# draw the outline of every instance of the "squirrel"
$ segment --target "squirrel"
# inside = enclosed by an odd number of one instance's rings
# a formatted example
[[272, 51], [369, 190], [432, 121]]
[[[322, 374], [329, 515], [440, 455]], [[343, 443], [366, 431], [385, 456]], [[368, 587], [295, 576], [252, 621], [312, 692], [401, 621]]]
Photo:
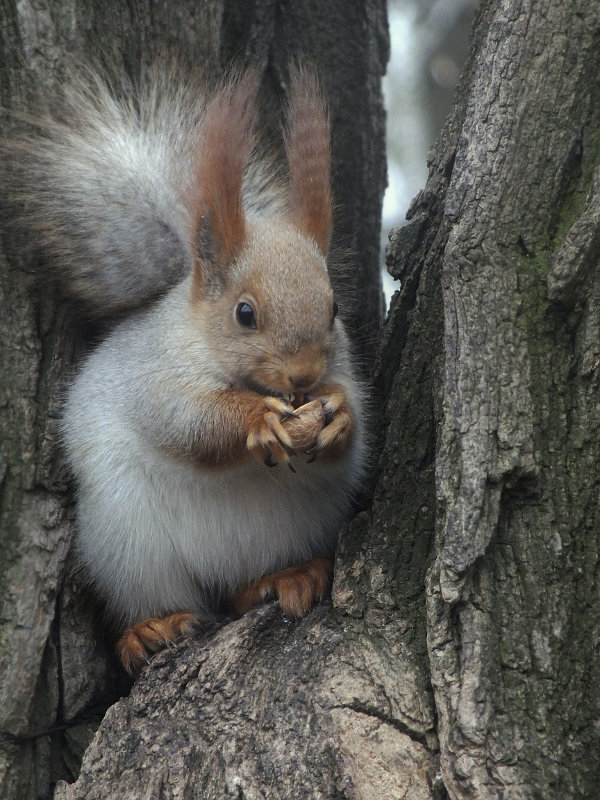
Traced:
[[292, 65], [282, 137], [283, 169], [258, 137], [257, 72], [231, 71], [210, 91], [201, 79], [181, 76], [176, 69], [154, 68], [140, 82], [112, 81], [94, 70], [70, 79], [61, 102], [13, 146], [12, 156], [22, 209], [64, 292], [91, 317], [111, 321], [108, 333], [83, 362], [66, 393], [61, 431], [76, 494], [76, 553], [91, 584], [121, 628], [118, 650], [124, 668], [134, 673], [152, 653], [192, 631], [197, 621], [212, 618], [216, 597], [241, 613], [273, 597], [289, 617], [301, 617], [330, 590], [336, 533], [347, 516], [365, 464], [364, 389], [356, 375], [347, 335], [338, 314], [327, 269], [332, 223], [329, 111], [314, 70]]

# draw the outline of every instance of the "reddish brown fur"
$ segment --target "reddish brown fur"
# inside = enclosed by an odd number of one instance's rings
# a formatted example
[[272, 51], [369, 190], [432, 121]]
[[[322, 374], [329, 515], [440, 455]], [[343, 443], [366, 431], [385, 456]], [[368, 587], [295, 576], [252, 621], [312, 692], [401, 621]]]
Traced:
[[[287, 462], [291, 453], [305, 451], [316, 444], [321, 455], [335, 455], [345, 447], [352, 432], [353, 425], [352, 414], [344, 399], [343, 390], [336, 383], [318, 387], [310, 393], [312, 398], [326, 405], [319, 418], [314, 403], [308, 403], [305, 409], [299, 408], [296, 416], [289, 416], [287, 409], [292, 410], [286, 403], [276, 398], [260, 396], [251, 391], [236, 389], [214, 392], [206, 396], [212, 407], [220, 409], [219, 424], [212, 428], [205, 428], [202, 440], [198, 442], [193, 454], [196, 463], [200, 466], [214, 468], [227, 468], [245, 462], [251, 454], [260, 461], [271, 455], [279, 462]], [[326, 420], [325, 413], [330, 405], [330, 419]]]
[[[202, 440], [198, 444], [193, 453], [195, 461], [200, 466], [214, 468], [225, 467], [229, 468], [247, 460], [251, 454], [261, 461], [271, 453], [279, 460], [288, 460], [277, 433], [292, 409], [284, 402], [274, 397], [264, 397], [243, 389], [234, 389], [213, 392], [205, 396], [207, 403], [221, 411], [216, 425], [211, 428], [204, 428]], [[287, 440], [292, 448], [294, 444], [283, 429], [280, 436]]]
[[304, 68], [292, 68], [290, 75], [290, 95], [287, 130], [284, 137], [291, 178], [291, 206], [292, 220], [302, 232], [313, 238], [324, 255], [328, 254], [332, 224], [332, 203], [330, 183], [330, 134], [327, 107], [319, 88], [318, 81], [314, 73]]
[[317, 446], [319, 453], [319, 457], [336, 457], [348, 444], [354, 428], [353, 414], [346, 401], [344, 389], [336, 383], [320, 385], [311, 395], [320, 399], [328, 416], [327, 423], [317, 438]]
[[[255, 73], [249, 72], [240, 77], [230, 78], [213, 97], [207, 106], [202, 140], [200, 148], [197, 182], [200, 192], [195, 210], [194, 245], [196, 233], [204, 215], [209, 214], [211, 234], [217, 246], [217, 257], [220, 263], [224, 264], [233, 259], [243, 246], [247, 234], [242, 202], [243, 175], [256, 139], [254, 127], [256, 118], [255, 98], [259, 81]], [[196, 279], [204, 283], [203, 266], [199, 260], [196, 271]]]
[[163, 648], [169, 643], [174, 642], [180, 638], [193, 632], [193, 625], [197, 618], [192, 613], [180, 612], [161, 618], [155, 617], [149, 618], [128, 628], [123, 634], [118, 643], [117, 648], [122, 664], [129, 674], [136, 672], [148, 659], [149, 655]]
[[264, 424], [265, 415], [273, 410], [265, 403], [266, 399], [250, 391], [234, 389], [213, 392], [205, 395], [205, 400], [211, 407], [219, 409], [220, 413], [215, 427], [204, 429], [202, 438], [194, 451], [194, 458], [199, 465], [212, 468], [234, 466], [247, 460], [250, 455], [247, 446], [248, 433]]
[[316, 601], [322, 600], [329, 595], [333, 576], [333, 560], [323, 557], [317, 557], [302, 565], [286, 569], [266, 576], [257, 582], [239, 591], [233, 601], [234, 609], [241, 614], [271, 598], [277, 597], [284, 612], [291, 617], [300, 617], [307, 613]]

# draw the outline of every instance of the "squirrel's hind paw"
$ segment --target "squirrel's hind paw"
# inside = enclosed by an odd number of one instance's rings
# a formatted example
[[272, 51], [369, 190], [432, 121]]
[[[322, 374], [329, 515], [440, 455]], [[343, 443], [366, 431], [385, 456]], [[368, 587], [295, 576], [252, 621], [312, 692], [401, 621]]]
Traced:
[[333, 576], [333, 560], [323, 557], [317, 557], [302, 565], [286, 569], [266, 576], [255, 583], [237, 592], [233, 600], [234, 610], [241, 615], [254, 607], [271, 599], [278, 598], [281, 608], [287, 616], [297, 618], [309, 612], [315, 602], [322, 600], [329, 595]]
[[117, 645], [117, 651], [124, 668], [131, 675], [138, 671], [145, 663], [149, 663], [149, 655], [169, 646], [182, 637], [192, 633], [197, 619], [192, 613], [180, 612], [161, 618], [155, 617], [149, 618], [126, 629]]

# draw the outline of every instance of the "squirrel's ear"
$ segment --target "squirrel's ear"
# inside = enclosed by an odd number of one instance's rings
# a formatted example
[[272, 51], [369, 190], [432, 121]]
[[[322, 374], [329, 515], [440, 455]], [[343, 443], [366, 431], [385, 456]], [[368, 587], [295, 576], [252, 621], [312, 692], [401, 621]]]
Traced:
[[284, 139], [290, 174], [290, 210], [293, 222], [301, 231], [314, 239], [325, 257], [329, 250], [332, 222], [332, 202], [330, 180], [330, 131], [328, 110], [315, 73], [305, 66], [292, 66], [290, 70], [290, 90], [287, 115], [287, 122]]
[[246, 236], [246, 225], [242, 199], [244, 173], [256, 141], [255, 128], [256, 111], [255, 102], [258, 85], [258, 74], [252, 70], [242, 74], [231, 74], [215, 92], [206, 107], [198, 156], [197, 177], [197, 197], [193, 199], [193, 216], [192, 245], [197, 255], [195, 273], [195, 279], [204, 286], [211, 268], [223, 267], [235, 257], [242, 247]]

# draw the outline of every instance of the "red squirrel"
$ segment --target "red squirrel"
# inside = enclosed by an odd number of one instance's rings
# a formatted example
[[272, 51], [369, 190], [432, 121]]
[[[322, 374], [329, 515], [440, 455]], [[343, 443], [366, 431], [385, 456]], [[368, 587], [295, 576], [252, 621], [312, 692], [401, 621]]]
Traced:
[[315, 74], [305, 67], [291, 67], [283, 136], [284, 166], [265, 154], [257, 133], [257, 73], [230, 73], [211, 91], [200, 81], [157, 66], [136, 86], [123, 80], [117, 91], [105, 77], [90, 71], [65, 87], [62, 104], [13, 147], [16, 180], [27, 218], [66, 293], [92, 317], [116, 319], [105, 339], [86, 358], [68, 390], [62, 421], [63, 444], [77, 489], [77, 553], [91, 584], [125, 629], [117, 647], [123, 664], [131, 673], [158, 648], [190, 631], [194, 620], [210, 618], [212, 598], [221, 597], [241, 613], [270, 597], [277, 597], [285, 614], [301, 617], [329, 590], [336, 534], [364, 472], [364, 390], [357, 378], [346, 333], [338, 316], [327, 268], [332, 222], [329, 114]]

